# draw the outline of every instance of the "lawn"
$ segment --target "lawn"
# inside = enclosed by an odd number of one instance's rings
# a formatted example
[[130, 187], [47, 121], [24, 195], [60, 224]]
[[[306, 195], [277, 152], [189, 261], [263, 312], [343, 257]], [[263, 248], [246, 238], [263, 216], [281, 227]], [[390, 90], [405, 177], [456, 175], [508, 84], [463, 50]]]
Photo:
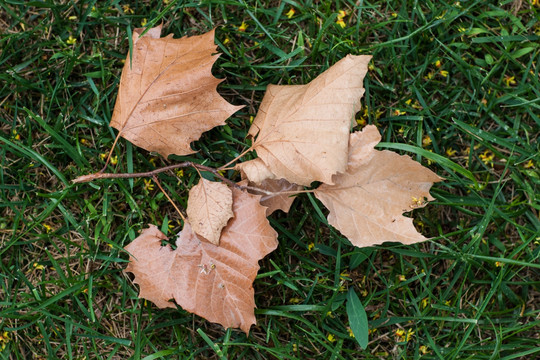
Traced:
[[[176, 1], [65, 0], [33, 1], [0, 1], [0, 190], [0, 359], [532, 359], [540, 357], [540, 162], [538, 138], [540, 134], [540, 5], [537, 0], [440, 2], [426, 1], [234, 1], [230, 0]], [[233, 104], [246, 106], [227, 120], [227, 125], [211, 130], [192, 146], [197, 154], [164, 158], [122, 140], [116, 145], [108, 171], [119, 173], [146, 171], [187, 160], [219, 168], [250, 146], [246, 136], [268, 84], [305, 84], [348, 54], [372, 56], [355, 131], [370, 123], [376, 125], [384, 138], [377, 148], [406, 153], [445, 179], [430, 190], [436, 201], [412, 213], [417, 229], [430, 239], [408, 247], [394, 242], [361, 249], [354, 246], [326, 221], [327, 209], [309, 192], [297, 197], [289, 214], [274, 213], [269, 220], [279, 234], [279, 248], [264, 259], [254, 284], [257, 323], [247, 336], [238, 329], [225, 329], [179, 308], [162, 310], [140, 298], [132, 276], [123, 272], [130, 256], [123, 250], [147, 224], [155, 224], [170, 236], [182, 230], [179, 215], [162, 191], [144, 179], [111, 179], [73, 185], [71, 179], [100, 170], [118, 132], [109, 126], [132, 30], [163, 23], [163, 34], [198, 35], [216, 28], [216, 43], [221, 56], [213, 67], [214, 76], [227, 79], [218, 87], [221, 95]], [[354, 289], [365, 308], [369, 322], [369, 345], [363, 350], [351, 334], [346, 303], [348, 289]], [[196, 170], [189, 168], [181, 174], [163, 173], [158, 179], [176, 203], [185, 210], [189, 188], [199, 180]], [[236, 181], [241, 176], [231, 169], [224, 175]]]

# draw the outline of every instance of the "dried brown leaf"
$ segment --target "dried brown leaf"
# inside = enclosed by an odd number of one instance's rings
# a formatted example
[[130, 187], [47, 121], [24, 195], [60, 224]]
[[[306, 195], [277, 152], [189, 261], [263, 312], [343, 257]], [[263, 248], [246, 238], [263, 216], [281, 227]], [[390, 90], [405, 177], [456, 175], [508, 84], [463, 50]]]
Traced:
[[442, 180], [439, 176], [410, 158], [390, 151], [378, 151], [373, 148], [380, 140], [380, 135], [375, 126], [369, 125], [361, 132], [356, 132], [350, 135], [350, 151], [347, 172], [333, 176], [334, 185], [323, 184], [316, 189], [315, 195], [329, 210], [328, 221], [351, 241], [355, 246], [362, 247], [382, 243], [386, 241], [401, 242], [407, 244], [427, 240], [415, 229], [412, 218], [403, 217], [403, 213], [427, 205], [426, 199], [433, 200], [429, 193], [432, 184]]
[[186, 211], [189, 221], [194, 232], [216, 246], [219, 242], [222, 230], [233, 215], [232, 204], [233, 203], [232, 192], [228, 186], [222, 183], [214, 182], [201, 178], [198, 184], [189, 191], [188, 203]]
[[[347, 165], [348, 139], [353, 118], [356, 112], [360, 110], [360, 99], [364, 93], [363, 82], [370, 56], [358, 56], [348, 55], [327, 70], [307, 85], [299, 85], [285, 86], [269, 85], [258, 113], [248, 134], [256, 138], [253, 148], [275, 178], [286, 178], [289, 182], [309, 186], [314, 180], [332, 184], [332, 174], [345, 171]], [[260, 183], [264, 178], [250, 178], [251, 181]]]
[[134, 273], [135, 277], [134, 282], [140, 285], [140, 297], [153, 301], [159, 308], [176, 307], [169, 300], [174, 299], [182, 308], [226, 327], [238, 327], [248, 334], [251, 325], [255, 324], [253, 283], [259, 268], [258, 261], [271, 252], [277, 247], [277, 234], [270, 226], [265, 213], [265, 208], [259, 204], [260, 196], [252, 195], [237, 189], [232, 189], [234, 217], [223, 230], [219, 247], [199, 239], [187, 221], [176, 242], [177, 249], [173, 250], [168, 246], [161, 246], [161, 241], [167, 238], [155, 226], [145, 229], [141, 235], [125, 248], [131, 255], [127, 271]]
[[303, 187], [296, 184], [293, 184], [284, 179], [267, 179], [258, 184], [250, 182], [246, 179], [238, 183], [238, 185], [245, 185], [263, 190], [260, 192], [248, 189], [249, 192], [255, 194], [263, 194], [260, 201], [262, 205], [267, 207], [266, 213], [267, 217], [277, 210], [281, 210], [286, 213], [288, 213], [290, 208], [296, 197], [294, 193], [300, 192]]
[[201, 134], [216, 126], [225, 124], [225, 120], [242, 106], [233, 106], [223, 99], [216, 91], [217, 86], [222, 80], [214, 77], [210, 71], [218, 55], [212, 56], [216, 49], [213, 30], [203, 35], [173, 39], [171, 34], [160, 39], [161, 25], [148, 31], [144, 36], [140, 37], [143, 29], [135, 29], [133, 36], [133, 53], [127, 56], [123, 70], [118, 94], [111, 124], [115, 128], [120, 131], [120, 135], [138, 146], [150, 151], [156, 151], [166, 157], [170, 154], [184, 155], [193, 153], [189, 143], [200, 138]]

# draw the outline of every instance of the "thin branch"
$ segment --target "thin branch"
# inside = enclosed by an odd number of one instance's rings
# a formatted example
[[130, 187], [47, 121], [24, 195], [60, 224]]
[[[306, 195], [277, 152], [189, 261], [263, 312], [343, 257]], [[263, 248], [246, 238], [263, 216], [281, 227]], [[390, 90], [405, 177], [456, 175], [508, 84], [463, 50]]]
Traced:
[[173, 206], [182, 219], [184, 223], [186, 222], [186, 218], [185, 217], [178, 207], [177, 207], [175, 203], [170, 197], [162, 186], [158, 180], [156, 175], [153, 175], [152, 178], [153, 180], [160, 189], [162, 192]]

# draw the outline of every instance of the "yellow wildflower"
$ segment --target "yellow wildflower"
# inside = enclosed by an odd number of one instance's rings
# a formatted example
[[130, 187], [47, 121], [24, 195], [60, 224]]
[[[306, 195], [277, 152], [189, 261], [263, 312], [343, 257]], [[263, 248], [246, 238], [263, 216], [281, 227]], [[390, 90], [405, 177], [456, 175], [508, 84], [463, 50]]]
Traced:
[[428, 349], [427, 346], [423, 345], [422, 344], [419, 348], [419, 350], [423, 355], [424, 353], [424, 355], [428, 353]]
[[532, 0], [531, 3], [531, 5], [540, 7], [540, 0]]
[[17, 131], [18, 130], [13, 130], [12, 133], [14, 139], [16, 140], [20, 140], [20, 136]]
[[395, 12], [394, 12], [390, 15], [394, 18], [397, 18], [398, 14]]
[[433, 78], [434, 74], [433, 72], [429, 72], [424, 78], [424, 79], [429, 80]]
[[339, 289], [338, 290], [339, 292], [343, 292], [347, 291], [347, 289], [344, 285], [340, 285]]
[[529, 168], [534, 168], [534, 163], [532, 159], [531, 159], [526, 163], [524, 164], [524, 168], [528, 169]]
[[248, 26], [245, 22], [241, 22], [243, 23], [239, 26], [241, 27], [238, 27], [238, 31], [243, 32], [245, 32], [248, 27]]
[[404, 111], [402, 111], [398, 109], [397, 109], [393, 111], [393, 115], [396, 116], [404, 115], [407, 113]]
[[449, 72], [445, 70], [442, 70], [439, 72], [441, 76], [446, 77], [444, 78], [448, 77]]
[[294, 8], [291, 7], [289, 11], [285, 14], [286, 17], [290, 19], [291, 18], [295, 15], [295, 11]]
[[422, 143], [423, 147], [427, 147], [427, 146], [431, 145], [432, 141], [430, 137], [426, 133], [422, 139]]
[[336, 340], [335, 336], [332, 334], [328, 334], [327, 339], [329, 340], [327, 341], [333, 342], [337, 341]]
[[100, 153], [100, 154], [99, 156], [102, 161], [105, 161], [106, 157], [107, 159], [108, 154], [106, 153]]
[[350, 276], [348, 272], [346, 271], [344, 271], [340, 273], [340, 280], [350, 280]]
[[293, 304], [297, 304], [303, 301], [302, 300], [302, 299], [296, 297], [292, 297], [294, 298], [289, 299], [289, 303]]
[[183, 169], [177, 169], [176, 172], [176, 176], [180, 178], [184, 176], [184, 172]]
[[228, 44], [230, 42], [230, 38], [228, 37], [226, 37], [223, 42], [224, 45]]
[[463, 26], [459, 26], [458, 29], [458, 30], [460, 33], [464, 33], [466, 30]]
[[326, 316], [328, 316], [332, 318], [336, 317], [332, 314], [332, 312], [331, 311], [327, 311]]
[[143, 18], [141, 22], [141, 26], [143, 27], [147, 25], [147, 19], [145, 18]]
[[344, 10], [340, 10], [338, 13], [337, 17], [336, 24], [340, 25], [343, 28], [347, 27], [346, 26], [346, 22], [345, 24], [344, 18], [345, 18], [347, 14]]
[[408, 329], [406, 336], [406, 341], [408, 342], [413, 336], [415, 332], [410, 329]]
[[436, 60], [434, 64], [435, 66], [435, 67], [439, 68], [443, 65], [442, 64], [440, 60]]
[[347, 327], [347, 329], [349, 336], [350, 337], [354, 338], [355, 337], [353, 332], [351, 328], [349, 327]]
[[308, 251], [312, 251], [314, 247], [314, 243], [312, 242], [308, 244]]
[[360, 126], [365, 126], [367, 122], [366, 119], [362, 118], [360, 118], [356, 120], [357, 124]]
[[398, 278], [399, 281], [402, 282], [407, 280], [406, 276], [404, 275], [399, 275]]
[[345, 22], [342, 20], [338, 20], [337, 19], [336, 24], [343, 28], [347, 27], [346, 26]]
[[496, 268], [497, 267], [503, 267], [504, 265], [504, 263], [497, 261], [495, 263]]
[[297, 344], [293, 344], [293, 351], [296, 352], [298, 351], [298, 345]]
[[376, 69], [374, 64], [373, 63], [369, 63], [368, 66], [368, 70], [370, 71], [374, 71]]
[[46, 233], [50, 233], [53, 229], [52, 226], [49, 225], [45, 223], [44, 223], [41, 225], [45, 228], [46, 232]]
[[116, 165], [118, 162], [118, 156], [113, 156], [112, 158], [111, 156], [110, 162], [112, 165]]
[[492, 167], [493, 167], [493, 160], [495, 156], [490, 150], [486, 150], [481, 154], [479, 156], [480, 158], [483, 163]]
[[72, 45], [76, 43], [77, 40], [72, 36], [70, 35], [66, 41], [66, 42], [68, 45]]
[[368, 293], [367, 289], [362, 289], [361, 288], [360, 293], [362, 297], [366, 297], [368, 294]]
[[421, 302], [422, 308], [426, 308], [427, 307], [429, 303], [429, 299], [427, 298], [423, 298]]
[[516, 85], [517, 83], [514, 76], [505, 76], [504, 80], [503, 80], [507, 87], [508, 87], [512, 85]]
[[122, 6], [123, 8], [124, 13], [127, 14], [134, 14], [134, 10], [130, 8], [131, 7], [127, 4]]
[[398, 329], [395, 331], [396, 339], [399, 342], [407, 342], [411, 339], [415, 332], [410, 329], [409, 329], [406, 331], [402, 329]]
[[150, 191], [152, 191], [154, 189], [154, 185], [151, 179], [143, 179], [144, 185], [144, 189]]
[[4, 331], [4, 332], [0, 334], [0, 351], [2, 351], [6, 348], [6, 344], [10, 341], [9, 333], [6, 331]]
[[72, 21], [76, 21], [77, 20], [77, 16], [70, 16], [69, 15], [68, 20]]
[[449, 158], [450, 157], [454, 156], [457, 152], [457, 151], [451, 148], [447, 148], [449, 149], [446, 149], [446, 154]]
[[41, 270], [45, 268], [46, 267], [36, 262], [34, 262], [32, 266], [36, 269], [39, 270]]

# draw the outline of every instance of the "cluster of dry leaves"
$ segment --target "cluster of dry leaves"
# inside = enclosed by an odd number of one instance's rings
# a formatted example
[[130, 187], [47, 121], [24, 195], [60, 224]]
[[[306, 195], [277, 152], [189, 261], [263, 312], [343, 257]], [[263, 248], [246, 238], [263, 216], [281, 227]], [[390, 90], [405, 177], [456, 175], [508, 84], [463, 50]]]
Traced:
[[[247, 333], [255, 322], [253, 282], [259, 268], [258, 261], [278, 247], [277, 234], [270, 226], [267, 216], [277, 209], [287, 212], [294, 198], [290, 195], [317, 181], [320, 185], [311, 191], [329, 210], [328, 221], [355, 245], [360, 247], [391, 241], [409, 244], [426, 239], [414, 229], [412, 219], [402, 215], [427, 203], [431, 184], [442, 179], [407, 156], [373, 148], [382, 139], [374, 126], [367, 126], [360, 132], [350, 133], [364, 90], [362, 84], [371, 57], [347, 55], [307, 85], [269, 85], [257, 115], [249, 131], [258, 158], [235, 165], [244, 179], [235, 186], [203, 179], [189, 191], [186, 222], [176, 241], [176, 250], [161, 245], [165, 237], [153, 224], [127, 247], [131, 261], [126, 270], [133, 273], [140, 288], [140, 296], [153, 302], [159, 307], [175, 307], [173, 300], [184, 309], [227, 327], [238, 327]], [[149, 29], [142, 37], [142, 28], [133, 33], [133, 51], [126, 61], [111, 125], [118, 130], [120, 136], [149, 151], [156, 151], [166, 157], [170, 154], [184, 155], [193, 153], [190, 143], [215, 126], [221, 125], [240, 107], [229, 104], [215, 90], [220, 81], [212, 75], [211, 68], [217, 57], [213, 31], [200, 36], [173, 39], [171, 35], [160, 38], [161, 27]]]

